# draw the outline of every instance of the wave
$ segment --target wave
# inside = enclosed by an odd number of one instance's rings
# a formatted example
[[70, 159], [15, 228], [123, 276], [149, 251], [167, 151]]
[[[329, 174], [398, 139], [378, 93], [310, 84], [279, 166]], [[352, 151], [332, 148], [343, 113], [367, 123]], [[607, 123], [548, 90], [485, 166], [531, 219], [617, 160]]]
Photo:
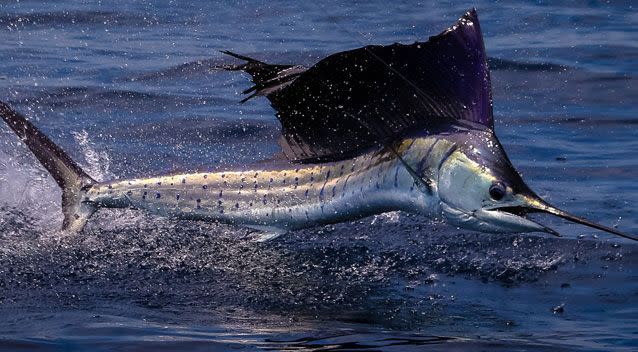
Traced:
[[[226, 55], [223, 56], [197, 60], [188, 62], [153, 72], [150, 72], [121, 79], [118, 81], [151, 81], [180, 78], [197, 77], [202, 74], [208, 74], [218, 72], [225, 72], [222, 67], [241, 62]], [[280, 64], [289, 64], [300, 65], [308, 67], [327, 55], [325, 52], [313, 50], [308, 51], [263, 52], [255, 53], [245, 53], [246, 56], [253, 57], [265, 62]]]
[[45, 27], [68, 26], [68, 25], [79, 26], [83, 25], [100, 26], [148, 26], [160, 24], [160, 20], [157, 16], [149, 15], [138, 15], [130, 13], [126, 13], [107, 11], [85, 11], [75, 10], [73, 11], [58, 11], [0, 15], [0, 28], [11, 30], [32, 27], [36, 28]]
[[557, 64], [545, 62], [536, 63], [528, 62], [523, 62], [517, 61], [498, 58], [490, 57], [488, 60], [488, 64], [491, 70], [524, 71], [534, 71], [549, 72], [564, 71], [574, 69], [574, 68], [568, 66]]
[[572, 125], [574, 124], [586, 126], [605, 126], [616, 127], [636, 125], [638, 124], [638, 119], [634, 118], [606, 117], [584, 116], [563, 116], [535, 117], [529, 116], [525, 117], [507, 116], [502, 116], [498, 115], [494, 117], [497, 121], [497, 124], [510, 125], [525, 125], [529, 124], [550, 125], [562, 125]]
[[161, 108], [169, 110], [179, 109], [187, 106], [212, 104], [221, 105], [236, 104], [236, 100], [209, 96], [147, 92], [131, 90], [117, 90], [105, 88], [86, 86], [88, 87], [71, 87], [53, 88], [49, 87], [29, 94], [20, 94], [21, 98], [10, 102], [22, 105], [38, 104], [36, 105], [52, 108], [63, 108], [76, 109], [86, 107], [93, 107], [117, 109], [151, 111]]

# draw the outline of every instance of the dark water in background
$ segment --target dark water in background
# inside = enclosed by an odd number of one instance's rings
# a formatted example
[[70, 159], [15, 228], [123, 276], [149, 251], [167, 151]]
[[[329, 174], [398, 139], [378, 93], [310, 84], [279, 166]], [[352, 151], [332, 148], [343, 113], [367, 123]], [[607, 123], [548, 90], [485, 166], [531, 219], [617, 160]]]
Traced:
[[[471, 233], [401, 213], [383, 215], [355, 222], [296, 232], [267, 243], [252, 243], [248, 231], [221, 225], [162, 219], [132, 211], [100, 211], [80, 237], [60, 236], [59, 190], [5, 127], [0, 127], [0, 349], [53, 350], [363, 350], [500, 351], [635, 350], [638, 345], [638, 256], [635, 244], [558, 220], [542, 219], [568, 237], [560, 239], [531, 235], [494, 235]], [[440, 32], [474, 4], [478, 8], [492, 67], [497, 131], [511, 158], [534, 190], [559, 206], [634, 234], [638, 233], [638, 157], [638, 18], [631, 2], [541, 5], [525, 1], [429, 4], [373, 2], [310, 2], [303, 4], [272, 2], [177, 2], [164, 4], [62, 1], [46, 5], [28, 1], [0, 2], [0, 96], [25, 113], [97, 178], [140, 176], [232, 162], [241, 163], [264, 159], [276, 152], [277, 123], [264, 99], [238, 105], [239, 92], [250, 85], [246, 76], [211, 69], [230, 60], [218, 52], [226, 48], [273, 62], [311, 64], [327, 54], [368, 44], [407, 43]], [[563, 312], [551, 311], [564, 304]]]

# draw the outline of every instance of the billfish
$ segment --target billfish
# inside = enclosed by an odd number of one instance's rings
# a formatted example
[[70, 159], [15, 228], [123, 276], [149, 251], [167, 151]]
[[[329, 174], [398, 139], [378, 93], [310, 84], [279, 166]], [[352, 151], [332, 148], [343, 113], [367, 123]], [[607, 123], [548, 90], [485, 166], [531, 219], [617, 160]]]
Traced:
[[100, 208], [134, 208], [169, 217], [223, 222], [260, 230], [275, 235], [291, 230], [350, 220], [389, 211], [402, 211], [443, 219], [456, 226], [492, 233], [542, 232], [558, 235], [556, 231], [528, 218], [528, 214], [538, 212], [551, 214], [567, 220], [634, 240], [633, 236], [570, 214], [547, 203], [527, 186], [508, 158], [494, 132], [490, 76], [477, 12], [473, 10], [466, 13], [451, 27], [426, 41], [412, 44], [373, 45], [330, 55], [309, 68], [295, 65], [273, 65], [230, 52], [226, 53], [245, 62], [223, 67], [229, 70], [241, 70], [251, 74], [254, 85], [244, 92], [250, 94], [244, 101], [262, 95], [270, 101], [282, 126], [281, 145], [287, 160], [212, 172], [199, 172], [97, 182], [25, 117], [0, 101], [0, 115], [31, 151], [62, 189], [63, 230], [80, 232], [92, 214]]

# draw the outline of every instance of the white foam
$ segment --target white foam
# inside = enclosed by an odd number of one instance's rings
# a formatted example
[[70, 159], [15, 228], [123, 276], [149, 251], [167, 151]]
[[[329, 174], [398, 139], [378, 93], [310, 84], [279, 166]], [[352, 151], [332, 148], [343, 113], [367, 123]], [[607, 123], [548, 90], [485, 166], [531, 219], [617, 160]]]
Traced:
[[14, 208], [32, 217], [39, 222], [53, 223], [57, 224], [61, 219], [60, 206], [61, 192], [53, 180], [26, 148], [16, 141], [9, 141], [0, 139], [0, 207]]
[[106, 151], [97, 151], [94, 147], [94, 145], [89, 138], [88, 132], [85, 130], [78, 132], [72, 132], [72, 133], [84, 156], [86, 164], [81, 167], [93, 178], [98, 181], [102, 181], [114, 178], [114, 174], [110, 172], [110, 157]]

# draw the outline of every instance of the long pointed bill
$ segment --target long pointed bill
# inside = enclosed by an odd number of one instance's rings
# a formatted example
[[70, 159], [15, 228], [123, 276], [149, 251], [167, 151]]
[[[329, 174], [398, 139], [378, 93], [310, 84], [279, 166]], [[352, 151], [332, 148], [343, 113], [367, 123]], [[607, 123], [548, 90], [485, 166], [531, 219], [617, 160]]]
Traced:
[[638, 238], [624, 233], [617, 230], [613, 228], [607, 227], [600, 224], [595, 223], [583, 218], [572, 215], [561, 210], [541, 200], [537, 199], [532, 199], [528, 198], [527, 201], [529, 207], [536, 211], [542, 212], [554, 215], [567, 220], [603, 231], [617, 235], [621, 237], [636, 241], [638, 241]]

